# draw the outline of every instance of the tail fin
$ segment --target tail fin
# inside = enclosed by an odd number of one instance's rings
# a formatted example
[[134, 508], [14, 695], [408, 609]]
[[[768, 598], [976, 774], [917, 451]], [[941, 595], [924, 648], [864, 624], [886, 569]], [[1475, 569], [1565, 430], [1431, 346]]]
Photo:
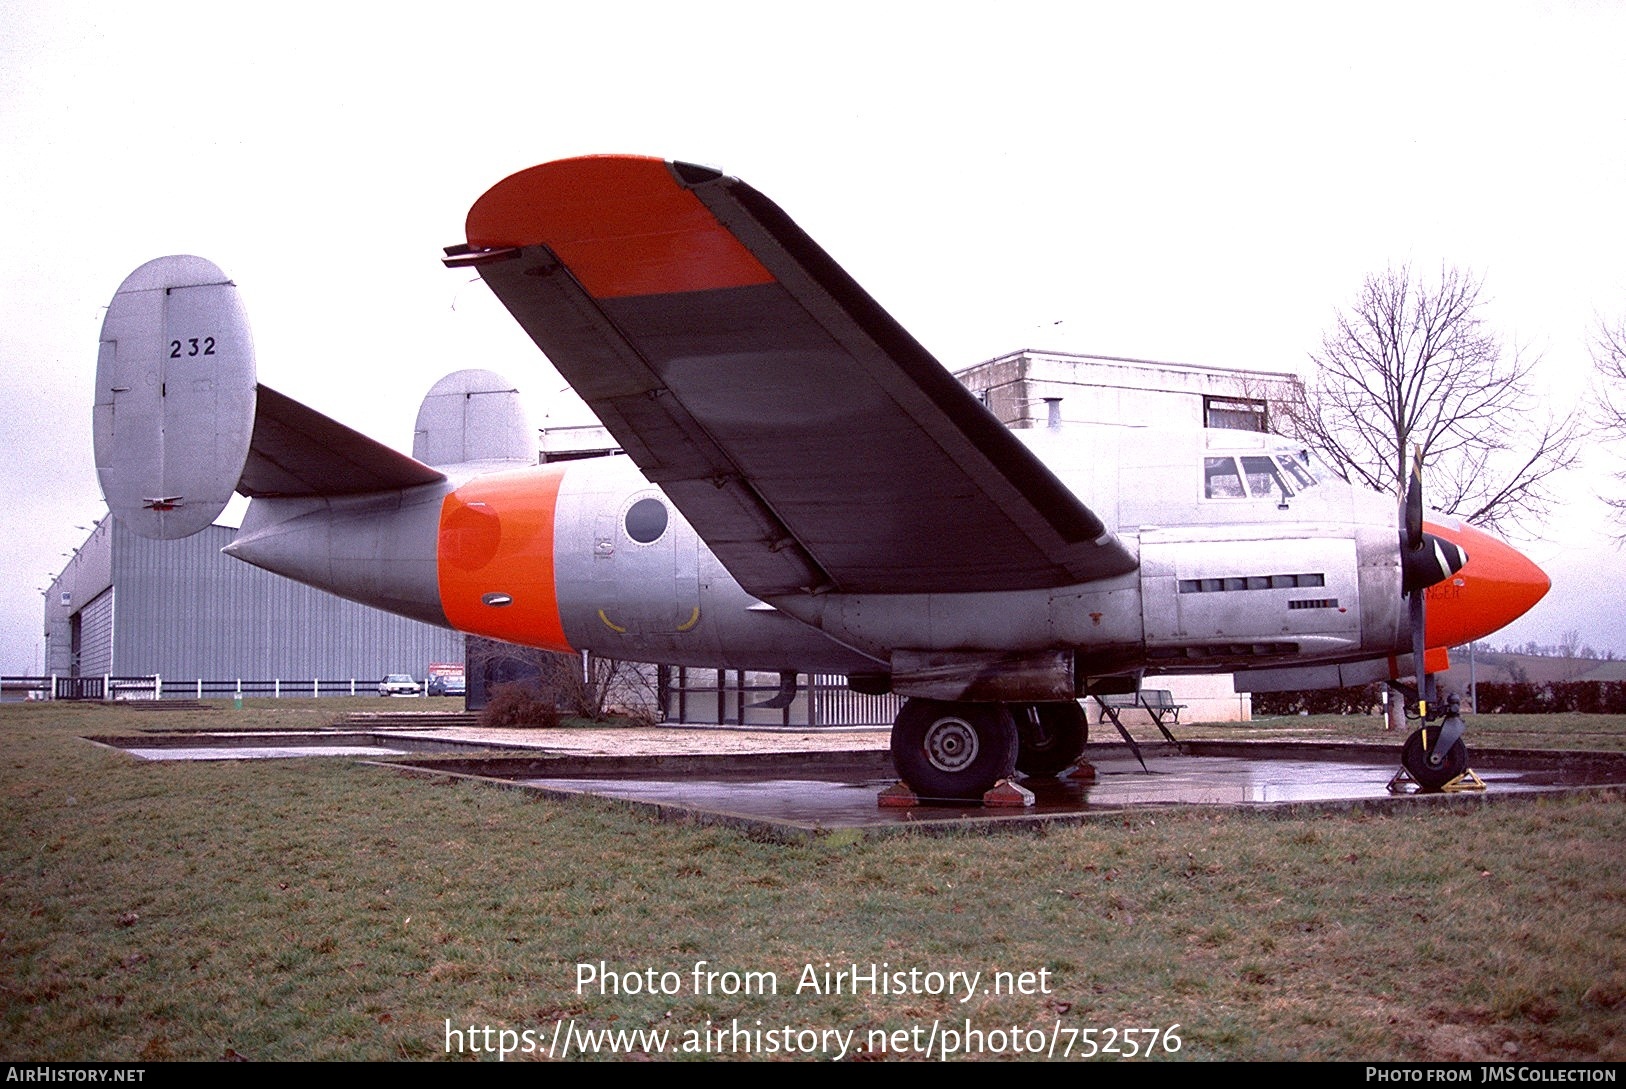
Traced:
[[148, 262], [125, 279], [109, 307], [101, 335], [94, 412], [95, 455], [103, 494], [112, 512], [139, 536], [176, 540], [204, 529], [219, 515], [236, 490], [253, 497], [340, 495], [392, 490], [443, 480], [443, 474], [257, 383], [252, 338], [236, 286], [211, 262], [191, 256], [171, 256]]
[[255, 414], [256, 378], [252, 337], [235, 285], [211, 262], [192, 256], [170, 256], [147, 262], [125, 279], [110, 304], [101, 333], [94, 410], [94, 442], [98, 474], [108, 506], [132, 531], [152, 539], [178, 539], [207, 527], [229, 502], [248, 456]]
[[518, 391], [504, 377], [490, 370], [470, 369], [450, 373], [438, 380], [421, 403], [415, 426], [413, 457], [434, 466], [486, 461], [504, 461], [535, 465], [537, 458], [536, 435], [527, 422]]

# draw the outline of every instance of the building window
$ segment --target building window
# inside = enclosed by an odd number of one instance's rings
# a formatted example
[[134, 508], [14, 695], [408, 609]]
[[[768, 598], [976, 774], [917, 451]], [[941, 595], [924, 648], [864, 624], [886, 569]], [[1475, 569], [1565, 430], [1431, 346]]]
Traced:
[[1266, 402], [1261, 399], [1204, 397], [1205, 426], [1209, 428], [1229, 429], [1263, 432], [1268, 430], [1268, 416]]

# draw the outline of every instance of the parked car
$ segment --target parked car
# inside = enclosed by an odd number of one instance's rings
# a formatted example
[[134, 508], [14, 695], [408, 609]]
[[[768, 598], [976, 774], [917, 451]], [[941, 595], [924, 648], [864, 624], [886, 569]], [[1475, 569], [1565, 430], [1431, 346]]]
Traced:
[[389, 674], [378, 684], [378, 693], [381, 697], [396, 696], [415, 696], [420, 693], [420, 685], [408, 674]]
[[428, 681], [428, 696], [464, 696], [466, 692], [465, 678], [460, 675], [432, 675]]

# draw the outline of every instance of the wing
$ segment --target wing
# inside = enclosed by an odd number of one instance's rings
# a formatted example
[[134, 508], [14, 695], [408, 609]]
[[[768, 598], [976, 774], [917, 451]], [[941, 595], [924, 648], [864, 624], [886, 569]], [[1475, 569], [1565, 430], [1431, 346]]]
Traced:
[[550, 163], [513, 175], [483, 194], [467, 216], [467, 245], [449, 248], [448, 265], [472, 265], [645, 473], [667, 493], [743, 587], [762, 597], [799, 591], [900, 592], [1005, 590], [1064, 585], [1128, 572], [1137, 561], [1090, 510], [775, 205], [740, 181], [703, 167], [632, 157], [594, 157]]

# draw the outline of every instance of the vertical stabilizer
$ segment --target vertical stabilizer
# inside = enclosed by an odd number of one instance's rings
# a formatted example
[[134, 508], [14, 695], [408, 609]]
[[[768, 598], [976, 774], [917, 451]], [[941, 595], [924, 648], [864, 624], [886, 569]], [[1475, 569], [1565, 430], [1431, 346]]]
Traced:
[[125, 279], [109, 306], [101, 333], [94, 408], [94, 442], [98, 475], [108, 507], [137, 535], [177, 540], [211, 525], [230, 499], [245, 465], [254, 426], [256, 379], [251, 333], [235, 285], [211, 262], [192, 256], [170, 256], [147, 262]]
[[518, 391], [504, 377], [489, 370], [471, 369], [454, 372], [438, 380], [421, 403], [415, 428], [413, 457], [431, 466], [474, 462], [501, 461], [535, 464], [537, 460], [537, 436], [528, 424]]

